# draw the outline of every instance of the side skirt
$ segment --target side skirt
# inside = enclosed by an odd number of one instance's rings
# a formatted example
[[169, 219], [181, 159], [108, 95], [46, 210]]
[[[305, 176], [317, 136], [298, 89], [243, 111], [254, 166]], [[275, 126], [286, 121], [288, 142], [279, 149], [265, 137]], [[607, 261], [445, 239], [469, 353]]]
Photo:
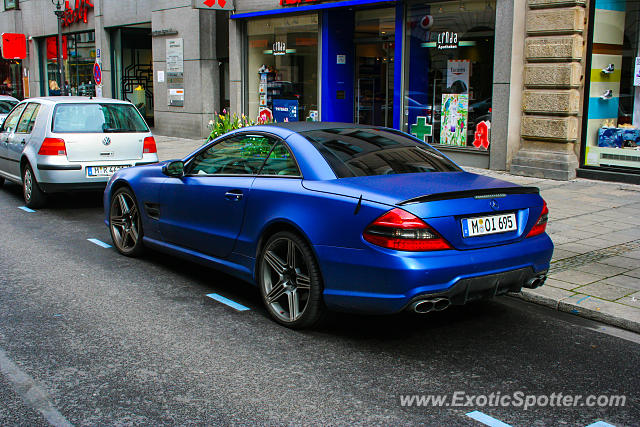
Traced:
[[179, 256], [184, 259], [218, 270], [222, 271], [228, 274], [250, 283], [255, 284], [252, 271], [244, 265], [213, 257], [188, 249], [165, 242], [149, 238], [145, 236], [143, 239], [145, 246], [160, 252]]

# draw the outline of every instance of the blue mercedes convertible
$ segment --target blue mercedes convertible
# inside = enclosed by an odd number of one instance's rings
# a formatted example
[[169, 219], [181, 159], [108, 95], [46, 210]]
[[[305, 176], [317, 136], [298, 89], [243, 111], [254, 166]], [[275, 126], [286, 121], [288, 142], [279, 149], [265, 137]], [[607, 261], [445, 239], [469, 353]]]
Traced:
[[118, 170], [109, 181], [104, 194], [105, 220], [117, 250], [127, 256], [139, 256], [145, 247], [166, 252], [222, 270], [257, 285], [266, 309], [277, 322], [292, 328], [312, 327], [329, 310], [374, 313], [395, 313], [405, 310], [424, 313], [541, 285], [545, 282], [554, 246], [545, 231], [549, 211], [538, 190], [466, 172], [436, 149], [402, 132], [384, 128], [335, 123], [301, 122], [243, 128], [210, 141], [184, 159]]

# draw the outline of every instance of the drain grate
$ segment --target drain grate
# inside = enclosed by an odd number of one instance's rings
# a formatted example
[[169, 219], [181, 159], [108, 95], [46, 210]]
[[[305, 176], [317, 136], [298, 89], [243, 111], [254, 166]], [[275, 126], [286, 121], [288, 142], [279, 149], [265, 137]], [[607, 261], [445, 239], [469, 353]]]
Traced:
[[551, 262], [550, 273], [565, 271], [577, 266], [582, 266], [602, 259], [624, 254], [625, 253], [640, 248], [640, 240], [634, 240], [634, 241], [612, 246], [567, 258]]

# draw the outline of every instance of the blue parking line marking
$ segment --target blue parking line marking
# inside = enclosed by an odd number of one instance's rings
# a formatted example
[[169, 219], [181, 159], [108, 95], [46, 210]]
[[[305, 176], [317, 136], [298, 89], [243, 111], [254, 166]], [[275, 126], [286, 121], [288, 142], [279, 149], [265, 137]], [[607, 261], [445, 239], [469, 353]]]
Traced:
[[603, 421], [600, 421], [596, 422], [587, 426], [588, 427], [615, 427], [615, 426], [610, 424]]
[[33, 213], [37, 212], [36, 211], [25, 206], [21, 206], [17, 208], [20, 209], [26, 212]]
[[502, 422], [494, 418], [479, 411], [473, 411], [466, 414], [467, 416], [488, 426], [495, 427], [511, 427], [511, 425]]
[[112, 246], [106, 243], [94, 238], [88, 238], [87, 240], [95, 244], [104, 248], [111, 248]]
[[589, 298], [590, 298], [590, 296], [586, 296], [582, 298], [577, 301], [576, 304], [580, 304], [583, 301]]
[[208, 297], [224, 304], [238, 311], [246, 311], [250, 310], [249, 308], [233, 301], [215, 293], [205, 295]]

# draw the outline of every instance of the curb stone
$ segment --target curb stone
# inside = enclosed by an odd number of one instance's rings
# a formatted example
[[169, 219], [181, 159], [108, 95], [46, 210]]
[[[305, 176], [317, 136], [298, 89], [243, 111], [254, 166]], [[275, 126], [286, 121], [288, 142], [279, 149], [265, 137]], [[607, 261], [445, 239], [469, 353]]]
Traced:
[[549, 307], [559, 311], [564, 312], [608, 324], [638, 333], [640, 333], [640, 313], [638, 309], [607, 301], [591, 296], [543, 286], [537, 289], [524, 289], [519, 293], [515, 293], [509, 294], [515, 297], [530, 302]]

